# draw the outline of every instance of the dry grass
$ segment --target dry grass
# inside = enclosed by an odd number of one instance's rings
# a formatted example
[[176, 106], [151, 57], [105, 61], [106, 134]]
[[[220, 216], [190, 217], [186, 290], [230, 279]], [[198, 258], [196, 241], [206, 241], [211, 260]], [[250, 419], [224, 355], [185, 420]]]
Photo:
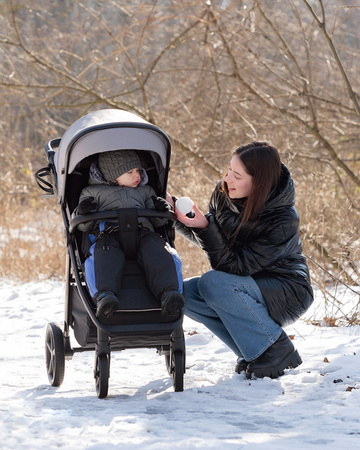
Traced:
[[63, 232], [60, 221], [61, 217], [52, 210], [38, 210], [24, 208], [16, 214], [11, 216], [7, 215], [5, 219], [1, 224], [0, 259], [0, 277], [26, 281], [37, 279], [50, 278], [61, 278], [65, 270], [65, 249], [63, 243]]

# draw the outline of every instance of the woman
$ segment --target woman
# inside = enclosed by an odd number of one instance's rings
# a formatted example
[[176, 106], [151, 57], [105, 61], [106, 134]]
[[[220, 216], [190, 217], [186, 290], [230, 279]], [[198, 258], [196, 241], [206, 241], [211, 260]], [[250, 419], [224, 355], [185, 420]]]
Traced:
[[284, 369], [297, 367], [302, 361], [292, 342], [282, 328], [296, 321], [309, 307], [314, 300], [307, 266], [299, 237], [299, 217], [294, 205], [295, 195], [294, 186], [288, 170], [281, 162], [277, 149], [264, 142], [254, 142], [240, 147], [234, 152], [226, 175], [217, 185], [212, 194], [208, 212], [205, 216], [194, 206], [195, 217], [190, 218], [177, 211], [177, 231], [200, 246], [206, 253], [213, 269], [201, 276], [188, 279], [184, 281], [185, 314], [206, 326], [235, 352], [238, 358], [235, 370], [239, 373], [245, 369], [248, 379], [252, 376], [275, 378], [284, 374]]

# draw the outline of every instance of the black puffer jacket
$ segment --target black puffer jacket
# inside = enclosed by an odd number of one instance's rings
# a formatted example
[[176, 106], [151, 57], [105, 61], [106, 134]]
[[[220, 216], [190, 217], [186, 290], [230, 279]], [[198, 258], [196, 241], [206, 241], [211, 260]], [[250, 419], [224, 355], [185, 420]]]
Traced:
[[211, 197], [208, 216], [209, 224], [205, 229], [186, 228], [181, 224], [177, 223], [177, 231], [185, 237], [198, 244], [206, 253], [213, 269], [233, 274], [252, 276], [257, 283], [267, 304], [270, 316], [281, 326], [285, 326], [297, 320], [309, 307], [313, 301], [313, 292], [311, 287], [308, 269], [305, 258], [302, 254], [302, 247], [299, 235], [299, 217], [294, 205], [295, 199], [294, 185], [287, 168], [283, 164], [280, 184], [276, 191], [272, 193], [263, 210], [258, 220], [245, 224], [233, 244], [231, 238], [238, 225], [244, 208], [241, 203], [232, 201], [220, 190], [221, 182], [217, 185]]

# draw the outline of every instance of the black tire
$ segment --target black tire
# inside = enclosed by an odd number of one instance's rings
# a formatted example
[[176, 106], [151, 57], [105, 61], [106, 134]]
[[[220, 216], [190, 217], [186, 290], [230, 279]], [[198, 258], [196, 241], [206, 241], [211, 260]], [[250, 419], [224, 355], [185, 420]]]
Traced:
[[46, 329], [45, 346], [45, 353], [47, 374], [49, 381], [52, 386], [57, 387], [61, 385], [64, 379], [65, 367], [65, 357], [64, 340], [62, 331], [60, 327], [57, 323], [52, 322], [48, 324]]
[[171, 363], [173, 382], [174, 391], [177, 392], [182, 392], [184, 389], [184, 385], [185, 361], [184, 355], [181, 351], [177, 351], [171, 354]]
[[169, 355], [165, 355], [165, 362], [167, 370], [169, 375], [172, 376], [172, 368], [170, 358], [170, 353]]
[[104, 398], [108, 395], [109, 377], [109, 359], [107, 354], [103, 353], [98, 355], [96, 359], [95, 378], [95, 382], [96, 390], [98, 398]]

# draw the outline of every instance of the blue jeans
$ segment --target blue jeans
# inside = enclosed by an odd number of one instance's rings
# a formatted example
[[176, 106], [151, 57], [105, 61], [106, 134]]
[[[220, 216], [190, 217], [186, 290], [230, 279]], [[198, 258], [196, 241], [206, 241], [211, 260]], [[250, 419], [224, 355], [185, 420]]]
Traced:
[[251, 276], [240, 276], [214, 270], [210, 270], [201, 276], [184, 280], [185, 309], [184, 313], [194, 320], [204, 324], [208, 328], [228, 346], [239, 357], [243, 357], [247, 361], [252, 361], [258, 357], [279, 338], [282, 329], [269, 315], [265, 301], [258, 286]]

